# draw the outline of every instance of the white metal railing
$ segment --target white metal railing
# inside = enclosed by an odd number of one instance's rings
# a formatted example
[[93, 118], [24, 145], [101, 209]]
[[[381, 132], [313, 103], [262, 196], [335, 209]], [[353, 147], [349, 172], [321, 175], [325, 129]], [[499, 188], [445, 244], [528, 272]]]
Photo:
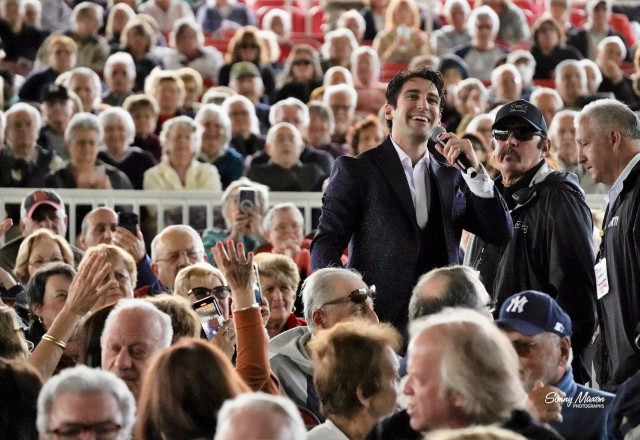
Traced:
[[[189, 207], [206, 207], [206, 228], [214, 226], [214, 209], [221, 206], [221, 192], [199, 191], [121, 190], [63, 189], [55, 189], [67, 207], [70, 243], [74, 244], [77, 233], [76, 226], [82, 220], [76, 217], [77, 206], [91, 206], [92, 209], [101, 206], [113, 207], [118, 206], [130, 206], [135, 213], [140, 214], [140, 207], [151, 207], [157, 210], [156, 226], [158, 231], [162, 230], [164, 226], [164, 215], [160, 215], [167, 209], [181, 208], [183, 222], [189, 225]], [[300, 208], [303, 213], [305, 221], [305, 232], [312, 231], [312, 209], [321, 207], [321, 193], [317, 192], [310, 193], [290, 192], [270, 192], [269, 197], [270, 206], [283, 202], [291, 202]], [[0, 188], [0, 213], [5, 214], [7, 205], [19, 205], [24, 197], [34, 189], [20, 188]]]
[[[59, 194], [68, 208], [70, 241], [73, 245], [77, 233], [76, 226], [79, 222], [76, 216], [76, 207], [82, 205], [88, 205], [94, 208], [100, 206], [131, 206], [133, 211], [139, 214], [141, 206], [150, 206], [155, 208], [159, 214], [169, 208], [174, 209], [179, 206], [182, 210], [182, 220], [188, 225], [190, 207], [206, 207], [206, 225], [209, 229], [214, 223], [214, 208], [221, 206], [221, 193], [204, 191], [110, 190], [62, 189], [54, 190]], [[283, 202], [291, 202], [300, 208], [304, 215], [305, 221], [305, 230], [308, 234], [312, 229], [312, 209], [321, 207], [321, 193], [317, 192], [306, 193], [294, 192], [271, 192], [269, 196], [270, 206]], [[5, 207], [9, 204], [20, 204], [25, 195], [34, 189], [16, 188], [0, 188], [0, 213], [6, 212]], [[587, 194], [586, 199], [590, 208], [604, 210], [606, 206], [603, 194]], [[157, 231], [161, 230], [164, 226], [164, 215], [157, 215]]]

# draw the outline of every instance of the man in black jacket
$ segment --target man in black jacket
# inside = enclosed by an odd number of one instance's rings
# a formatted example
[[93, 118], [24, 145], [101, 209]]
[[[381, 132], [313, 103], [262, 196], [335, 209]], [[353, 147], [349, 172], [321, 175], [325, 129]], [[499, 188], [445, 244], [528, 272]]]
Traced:
[[497, 146], [494, 153], [500, 172], [494, 183], [509, 206], [514, 226], [514, 236], [506, 246], [487, 244], [477, 237], [472, 237], [464, 261], [481, 272], [481, 278], [497, 303], [498, 309], [506, 299], [515, 293], [526, 290], [539, 290], [547, 293], [558, 302], [571, 318], [574, 330], [571, 340], [574, 351], [574, 372], [577, 383], [588, 380], [588, 367], [584, 368], [581, 361], [583, 351], [588, 345], [595, 329], [595, 278], [593, 269], [592, 230], [592, 218], [576, 176], [570, 173], [551, 170], [544, 161], [550, 147], [545, 120], [540, 110], [526, 100], [517, 100], [505, 105], [496, 115], [493, 131]]
[[596, 360], [597, 367], [601, 363], [601, 368], [596, 368], [597, 381], [604, 390], [614, 391], [628, 378], [640, 369], [640, 303], [638, 293], [640, 289], [640, 174], [640, 122], [636, 114], [625, 105], [612, 99], [596, 101], [583, 109], [576, 117], [576, 140], [580, 150], [579, 159], [595, 180], [613, 186], [608, 194], [608, 205], [603, 224], [602, 241], [595, 268], [598, 288], [598, 313], [602, 346], [602, 358]]

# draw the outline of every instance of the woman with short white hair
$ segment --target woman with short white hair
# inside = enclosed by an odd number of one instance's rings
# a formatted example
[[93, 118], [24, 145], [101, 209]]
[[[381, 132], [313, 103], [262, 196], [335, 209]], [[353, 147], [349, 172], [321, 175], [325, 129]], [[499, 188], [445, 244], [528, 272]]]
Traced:
[[104, 131], [104, 144], [105, 148], [98, 153], [98, 159], [117, 168], [124, 173], [128, 177], [132, 184], [134, 189], [142, 189], [144, 172], [155, 165], [156, 161], [151, 153], [135, 146], [131, 146], [135, 135], [135, 127], [131, 115], [120, 107], [111, 107], [100, 114], [99, 119]]
[[199, 163], [196, 159], [200, 151], [202, 136], [202, 128], [190, 118], [185, 116], [178, 116], [165, 122], [161, 131], [160, 138], [163, 150], [162, 162], [144, 173], [143, 189], [184, 190], [208, 190], [216, 192], [222, 189], [218, 171], [212, 164]]
[[225, 110], [220, 106], [213, 104], [206, 104], [200, 108], [195, 117], [195, 121], [201, 125], [203, 129], [200, 153], [198, 157], [199, 162], [210, 163], [216, 167], [220, 176], [223, 189], [226, 189], [230, 183], [238, 179], [242, 176], [244, 160], [243, 156], [234, 149], [230, 143], [232, 137], [231, 132], [231, 122]]

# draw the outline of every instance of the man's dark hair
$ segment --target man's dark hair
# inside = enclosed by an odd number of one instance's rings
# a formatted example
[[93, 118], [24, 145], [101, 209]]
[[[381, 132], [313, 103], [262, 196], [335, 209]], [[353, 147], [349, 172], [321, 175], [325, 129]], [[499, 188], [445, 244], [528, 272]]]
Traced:
[[[386, 102], [394, 108], [397, 106], [397, 100], [404, 84], [409, 80], [413, 78], [423, 78], [433, 83], [437, 89], [440, 100], [440, 112], [442, 113], [444, 107], [446, 92], [444, 86], [443, 78], [441, 73], [425, 66], [418, 66], [420, 67], [404, 69], [397, 73], [389, 83], [386, 92]], [[392, 121], [387, 120], [388, 129], [391, 130], [392, 125]]]
[[[409, 322], [413, 321], [421, 317], [438, 313], [446, 307], [461, 307], [481, 311], [484, 305], [480, 303], [477, 290], [480, 283], [474, 270], [466, 266], [453, 266], [433, 270], [422, 276], [415, 287], [412, 294], [409, 306]], [[442, 279], [446, 280], [446, 285], [443, 290], [438, 296], [426, 296], [421, 294], [422, 286], [427, 282], [435, 279]]]

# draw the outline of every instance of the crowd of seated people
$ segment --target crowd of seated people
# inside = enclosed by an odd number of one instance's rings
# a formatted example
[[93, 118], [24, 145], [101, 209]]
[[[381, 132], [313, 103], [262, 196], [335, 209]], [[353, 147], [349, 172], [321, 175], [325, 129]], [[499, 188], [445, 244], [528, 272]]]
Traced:
[[[392, 137], [393, 128], [440, 125], [474, 151], [486, 185], [492, 179], [513, 212], [537, 195], [504, 182], [505, 155], [527, 160], [526, 154], [504, 149], [509, 140], [530, 141], [529, 131], [510, 125], [494, 138], [496, 117], [511, 106], [524, 113], [538, 108], [545, 126], [538, 149], [544, 163], [522, 173], [533, 186], [541, 170], [567, 177], [575, 198], [591, 193], [624, 198], [626, 187], [595, 175], [583, 150], [589, 148], [578, 128], [580, 111], [592, 102], [612, 97], [640, 116], [640, 23], [615, 0], [434, 0], [363, 0], [359, 7], [337, 11], [334, 1], [237, 0], [0, 0], [0, 187], [23, 190], [20, 205], [6, 204], [0, 235], [0, 394], [21, 396], [14, 406], [0, 398], [0, 431], [12, 438], [75, 438], [90, 433], [105, 439], [209, 438], [378, 439], [459, 438], [473, 425], [498, 425], [506, 438], [567, 439], [635, 438], [640, 430], [640, 413], [633, 397], [640, 378], [635, 370], [619, 372], [602, 390], [578, 365], [601, 372], [618, 366], [598, 364], [603, 336], [596, 330], [586, 349], [572, 342], [585, 327], [574, 319], [575, 304], [565, 302], [563, 292], [518, 292], [496, 306], [492, 283], [467, 267], [451, 266], [455, 275], [379, 266], [419, 280], [410, 298], [397, 298], [407, 328], [386, 323], [375, 285], [366, 284], [373, 274], [359, 269], [358, 231], [344, 244], [339, 260], [344, 267], [315, 267], [312, 241], [321, 219], [355, 230], [365, 208], [354, 198], [348, 213], [318, 208], [306, 220], [296, 203], [270, 203], [270, 192], [321, 193], [344, 177], [344, 170], [386, 143], [400, 154], [405, 139]], [[140, 206], [137, 224], [126, 226], [118, 221], [127, 206], [76, 206], [73, 217], [56, 189], [75, 188], [107, 194], [113, 190], [162, 191], [174, 199], [196, 191], [215, 196], [214, 223], [205, 223], [206, 207], [189, 207], [189, 222], [176, 206]], [[457, 153], [435, 154], [436, 146], [422, 165], [407, 157], [393, 172], [408, 179], [405, 206], [429, 199], [442, 188], [439, 180], [414, 181], [422, 166], [435, 170]], [[442, 82], [413, 110], [406, 101], [420, 101], [418, 86], [399, 96], [389, 84], [400, 72], [425, 66], [440, 72]], [[594, 210], [589, 262], [605, 252], [602, 238], [618, 219]], [[353, 165], [357, 179], [342, 194], [385, 194], [405, 185], [396, 181], [365, 188], [368, 170]], [[481, 246], [465, 231], [454, 253], [485, 264], [489, 254], [471, 254]], [[640, 358], [639, 328], [626, 327], [632, 359]], [[430, 210], [449, 206], [443, 201], [429, 206], [427, 232], [446, 228]], [[621, 319], [593, 307], [601, 328]], [[595, 400], [584, 413], [575, 404], [579, 392]], [[542, 240], [535, 256], [563, 251]], [[554, 229], [558, 207], [548, 206], [550, 230]], [[455, 202], [472, 186], [457, 182]], [[416, 226], [398, 222], [381, 228], [406, 229]], [[379, 159], [377, 167], [390, 172], [394, 165]], [[460, 437], [432, 431], [456, 428]], [[555, 326], [539, 317], [546, 312], [556, 319]], [[380, 235], [378, 241], [390, 248], [397, 244]], [[514, 221], [515, 229], [534, 228]], [[623, 141], [611, 134], [615, 148]]]

